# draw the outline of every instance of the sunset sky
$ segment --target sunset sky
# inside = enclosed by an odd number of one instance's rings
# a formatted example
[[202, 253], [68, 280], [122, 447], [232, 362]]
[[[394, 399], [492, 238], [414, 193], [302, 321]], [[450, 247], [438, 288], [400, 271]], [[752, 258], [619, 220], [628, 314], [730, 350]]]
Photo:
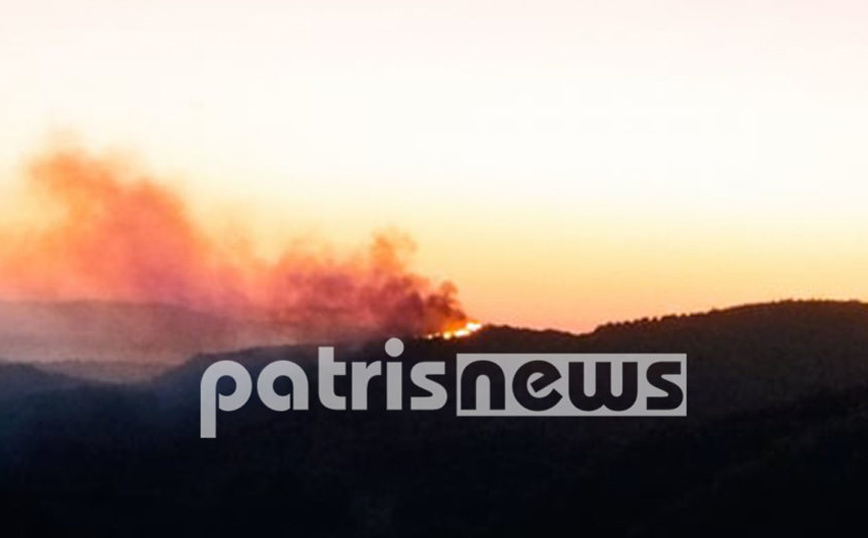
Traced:
[[0, 221], [17, 210], [15, 193], [29, 159], [55, 144], [77, 144], [96, 154], [120, 155], [191, 198], [201, 219], [218, 226], [238, 217], [254, 229], [265, 252], [287, 237], [319, 236], [344, 249], [366, 242], [372, 231], [397, 226], [419, 244], [415, 267], [422, 274], [455, 282], [468, 312], [483, 321], [583, 331], [602, 322], [785, 298], [868, 299], [868, 3], [861, 1], [611, 1], [392, 1], [0, 0]]

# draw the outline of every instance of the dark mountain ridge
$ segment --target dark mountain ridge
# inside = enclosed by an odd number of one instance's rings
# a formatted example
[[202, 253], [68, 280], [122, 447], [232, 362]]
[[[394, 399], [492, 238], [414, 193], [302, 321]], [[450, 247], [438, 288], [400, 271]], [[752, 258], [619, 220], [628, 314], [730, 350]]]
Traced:
[[[259, 348], [218, 355], [201, 355], [156, 379], [131, 386], [85, 385], [22, 393], [0, 406], [0, 507], [11, 535], [45, 531], [79, 534], [174, 535], [194, 533], [290, 532], [306, 536], [543, 536], [550, 534], [708, 536], [827, 533], [860, 524], [868, 462], [862, 454], [868, 435], [868, 304], [829, 302], [786, 302], [604, 326], [585, 336], [493, 326], [459, 340], [407, 340], [403, 361], [451, 360], [457, 352], [682, 352], [688, 355], [688, 417], [659, 419], [456, 418], [452, 402], [439, 412], [388, 412], [376, 401], [368, 412], [331, 412], [314, 405], [307, 413], [267, 411], [254, 395], [242, 411], [220, 414], [218, 440], [198, 440], [199, 384], [203, 370], [216, 360], [227, 358], [244, 363], [252, 372], [277, 359], [294, 360], [315, 375], [316, 345]], [[384, 360], [382, 342], [335, 346], [337, 359]], [[0, 370], [0, 389], [22, 383], [21, 373]]]

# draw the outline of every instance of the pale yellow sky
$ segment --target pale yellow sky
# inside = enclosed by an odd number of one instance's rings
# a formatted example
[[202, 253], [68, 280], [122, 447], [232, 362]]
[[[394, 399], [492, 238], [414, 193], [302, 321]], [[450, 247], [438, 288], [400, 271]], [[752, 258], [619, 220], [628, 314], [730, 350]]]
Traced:
[[281, 234], [317, 232], [341, 244], [361, 243], [372, 229], [393, 225], [410, 232], [420, 245], [419, 270], [456, 281], [469, 311], [483, 320], [582, 330], [604, 321], [787, 297], [868, 298], [868, 212], [868, 151], [868, 3], [853, 1], [618, 2], [330, 1], [0, 1], [0, 192], [8, 191], [22, 162], [58, 133], [73, 133], [87, 148], [131, 152], [151, 171], [180, 184], [206, 207], [236, 205], [254, 214], [261, 230], [278, 225]]

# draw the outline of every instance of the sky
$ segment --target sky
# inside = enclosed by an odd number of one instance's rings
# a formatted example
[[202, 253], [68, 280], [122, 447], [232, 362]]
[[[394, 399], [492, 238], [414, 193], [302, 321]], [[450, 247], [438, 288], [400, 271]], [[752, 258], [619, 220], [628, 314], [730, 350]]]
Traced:
[[340, 248], [362, 243], [377, 229], [400, 228], [416, 239], [418, 272], [455, 282], [467, 311], [482, 321], [583, 331], [603, 322], [785, 298], [868, 299], [868, 180], [868, 32], [868, 3], [853, 1], [611, 1], [262, 1], [0, 0], [0, 210], [15, 212], [14, 192], [26, 163], [48, 145], [69, 140], [97, 154], [123, 154], [159, 180], [185, 192], [205, 220], [240, 214], [260, 236], [263, 250], [297, 233], [322, 236]]

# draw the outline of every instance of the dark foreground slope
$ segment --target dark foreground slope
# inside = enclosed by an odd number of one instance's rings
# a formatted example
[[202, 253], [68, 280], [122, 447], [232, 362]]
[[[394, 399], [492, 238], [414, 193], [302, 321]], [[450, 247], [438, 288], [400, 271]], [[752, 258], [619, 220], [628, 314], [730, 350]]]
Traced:
[[[218, 440], [198, 440], [198, 385], [202, 370], [217, 357], [203, 355], [151, 384], [126, 387], [84, 385], [23, 392], [0, 406], [0, 507], [4, 536], [47, 531], [97, 535], [230, 535], [256, 531], [307, 536], [537, 536], [573, 534], [718, 536], [825, 532], [862, 522], [868, 432], [868, 306], [856, 303], [786, 303], [747, 307], [701, 315], [608, 326], [586, 336], [491, 327], [465, 341], [409, 341], [404, 360], [452, 359], [458, 351], [515, 352], [687, 352], [689, 416], [685, 419], [539, 419], [456, 419], [451, 401], [444, 412], [384, 412], [375, 401], [366, 413], [336, 413], [314, 408], [308, 412], [269, 413], [254, 398], [243, 411], [220, 415]], [[264, 364], [283, 357], [313, 365], [314, 349], [297, 347], [254, 350], [229, 356], [255, 371]], [[383, 360], [382, 342], [353, 348], [338, 346], [338, 358]], [[0, 388], [21, 385], [10, 375], [0, 379]]]

